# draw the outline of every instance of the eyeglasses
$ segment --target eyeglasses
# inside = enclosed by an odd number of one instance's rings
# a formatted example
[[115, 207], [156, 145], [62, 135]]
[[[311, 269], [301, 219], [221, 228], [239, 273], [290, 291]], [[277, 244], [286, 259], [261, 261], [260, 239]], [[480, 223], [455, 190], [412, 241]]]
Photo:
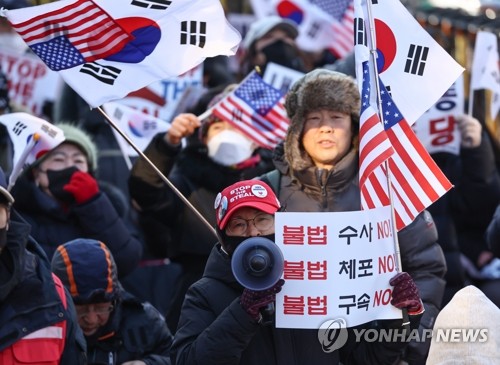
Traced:
[[75, 307], [77, 314], [78, 318], [80, 318], [84, 317], [88, 315], [92, 312], [99, 316], [103, 316], [108, 314], [112, 312], [114, 310], [114, 306], [110, 304], [102, 305], [98, 305], [91, 304], [87, 305], [75, 305]]
[[248, 228], [248, 222], [252, 222], [255, 227], [260, 231], [265, 231], [269, 229], [273, 226], [274, 222], [274, 216], [270, 214], [262, 213], [257, 215], [251, 219], [235, 218], [230, 220], [227, 225], [226, 230], [230, 234], [236, 236], [243, 236], [246, 232]]

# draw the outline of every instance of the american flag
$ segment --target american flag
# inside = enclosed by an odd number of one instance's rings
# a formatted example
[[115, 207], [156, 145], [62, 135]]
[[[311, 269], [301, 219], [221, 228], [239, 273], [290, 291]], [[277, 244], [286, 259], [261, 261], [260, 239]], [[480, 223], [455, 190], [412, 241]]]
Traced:
[[[453, 186], [431, 157], [397, 107], [382, 82], [380, 83], [383, 118], [384, 127], [395, 152], [388, 160], [388, 164], [392, 193], [392, 202], [395, 210], [396, 224], [398, 230], [402, 229], [413, 221], [417, 215], [446, 193]], [[390, 203], [390, 197], [387, 191], [387, 171], [382, 164], [368, 179], [371, 185], [371, 189], [366, 189], [366, 193], [363, 197], [365, 204], [364, 208], [373, 208]]]
[[333, 19], [332, 24], [334, 37], [330, 49], [337, 57], [341, 58], [347, 55], [353, 48], [353, 31], [354, 9], [353, 0], [310, 0], [310, 2], [318, 7]]
[[[383, 131], [374, 126], [380, 121], [370, 110], [369, 105], [374, 106], [378, 97], [375, 92], [375, 75], [370, 75], [369, 69], [374, 70], [374, 65], [370, 61], [366, 29], [360, 0], [356, 0], [355, 9], [356, 13], [355, 26], [355, 49], [356, 69], [358, 84], [362, 81], [360, 88], [362, 103], [360, 122], [360, 185], [362, 209], [372, 209], [392, 204], [394, 211], [396, 226], [398, 231], [411, 223], [417, 215], [446, 193], [452, 186], [421, 143], [400, 111], [379, 77], [380, 100], [381, 104], [380, 116], [383, 120]], [[393, 154], [389, 153], [387, 142], [392, 146]], [[377, 166], [378, 161], [386, 161]]]
[[262, 147], [272, 149], [281, 141], [285, 138], [289, 123], [284, 106], [284, 96], [281, 92], [265, 82], [254, 70], [241, 82], [239, 86], [217, 104], [213, 109], [212, 113], [219, 118], [228, 122], [240, 130]]
[[360, 160], [359, 158], [360, 167], [359, 172], [360, 186], [362, 197], [366, 194], [369, 188], [369, 183], [366, 184], [369, 176], [394, 153], [392, 146], [378, 116], [377, 111], [373, 108], [372, 103], [371, 81], [368, 61], [362, 62], [362, 75], [356, 76], [362, 79], [361, 101], [360, 128], [359, 134], [360, 138]]
[[[121, 27], [105, 12], [91, 0], [77, 0], [66, 2], [69, 4], [36, 16], [27, 21], [16, 22], [15, 15], [8, 14], [8, 18], [12, 26], [36, 54], [54, 71], [59, 71], [104, 58], [121, 50], [133, 37]], [[31, 8], [42, 8], [46, 5]]]

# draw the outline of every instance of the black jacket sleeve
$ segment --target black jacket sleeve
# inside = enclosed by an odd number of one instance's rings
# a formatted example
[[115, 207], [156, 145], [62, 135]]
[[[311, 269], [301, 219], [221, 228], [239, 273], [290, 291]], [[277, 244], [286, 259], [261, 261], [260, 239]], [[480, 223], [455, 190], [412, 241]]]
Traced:
[[[202, 288], [198, 286], [192, 286], [186, 296], [177, 332], [174, 337], [174, 342], [172, 350], [172, 359], [174, 364], [181, 365], [209, 364], [226, 365], [239, 365], [241, 355], [259, 329], [259, 325], [244, 311], [239, 302], [239, 297], [233, 300], [226, 309], [222, 311], [220, 315], [216, 316]], [[197, 320], [189, 320], [194, 317]]]

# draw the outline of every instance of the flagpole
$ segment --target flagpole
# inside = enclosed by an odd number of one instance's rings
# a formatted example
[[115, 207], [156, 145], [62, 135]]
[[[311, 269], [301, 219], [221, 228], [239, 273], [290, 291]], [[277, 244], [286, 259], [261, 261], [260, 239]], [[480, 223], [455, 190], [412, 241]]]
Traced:
[[126, 141], [151, 167], [156, 172], [163, 182], [165, 182], [174, 192], [200, 219], [209, 229], [218, 239], [215, 229], [187, 199], [173, 184], [170, 180], [167, 179], [164, 175], [144, 153], [134, 143], [113, 121], [105, 112], [100, 106], [96, 108], [99, 110], [99, 111], [105, 118], [108, 122]]
[[31, 152], [41, 137], [38, 133], [34, 133], [30, 141], [26, 146], [16, 164], [13, 168], [9, 178], [9, 183], [7, 189], [10, 191], [14, 185], [18, 177], [21, 173], [28, 156]]
[[[370, 56], [372, 60], [371, 64], [373, 69], [374, 78], [376, 90], [379, 118], [382, 125], [384, 120], [380, 91], [379, 76], [377, 66], [377, 57], [376, 36], [373, 16], [371, 6], [371, 1], [367, 0], [366, 3], [369, 23], [368, 26], [370, 33], [370, 40], [369, 44]], [[393, 193], [391, 187], [391, 175], [387, 159], [384, 163], [386, 171], [388, 194], [391, 208], [392, 222], [391, 226], [394, 239], [394, 245], [396, 256], [397, 271], [402, 273], [402, 265], [399, 242], [397, 233], [395, 211], [393, 200]], [[408, 326], [410, 323], [407, 309], [403, 308], [402, 312], [403, 316], [403, 326]]]

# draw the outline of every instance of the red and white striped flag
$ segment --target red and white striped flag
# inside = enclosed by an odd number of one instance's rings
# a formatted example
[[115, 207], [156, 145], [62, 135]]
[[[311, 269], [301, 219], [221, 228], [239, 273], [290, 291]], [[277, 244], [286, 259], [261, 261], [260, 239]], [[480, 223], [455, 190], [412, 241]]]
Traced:
[[[374, 86], [374, 79], [370, 79], [369, 70], [375, 68], [370, 64], [368, 48], [364, 46], [367, 42], [367, 35], [362, 11], [358, 11], [361, 0], [356, 0], [355, 4], [356, 10], [355, 52], [357, 77], [360, 84], [362, 103], [360, 122], [360, 184], [362, 209], [371, 209], [392, 204], [394, 209], [397, 231], [401, 230], [415, 219], [417, 215], [451, 189], [452, 185], [420, 142], [379, 78], [381, 106], [381, 118], [383, 118], [383, 129], [376, 116], [368, 106], [374, 103], [376, 95], [369, 92]], [[377, 166], [378, 161], [388, 161]], [[389, 193], [389, 180], [391, 192]]]
[[[380, 79], [383, 120], [384, 127], [395, 152], [389, 159], [388, 163], [392, 193], [392, 202], [394, 207], [396, 220], [396, 226], [399, 231], [412, 222], [416, 216], [446, 193], [453, 186], [431, 157], [417, 137], [409, 124], [398, 109], [391, 97]], [[385, 168], [382, 164], [368, 179], [371, 188], [367, 188], [362, 196], [363, 208], [373, 208], [389, 204], [390, 198], [387, 189], [387, 177]]]
[[73, 67], [82, 64], [104, 58], [121, 50], [133, 37], [127, 32], [110, 16], [91, 0], [72, 0], [36, 7], [36, 11], [31, 8], [23, 9], [25, 13], [33, 12], [33, 17], [28, 20], [22, 20], [25, 16], [20, 12], [8, 12], [8, 18], [14, 30], [16, 30], [35, 53], [53, 70], [57, 71]]
[[372, 105], [371, 99], [374, 93], [371, 90], [371, 81], [368, 61], [361, 62], [361, 69], [357, 73], [357, 78], [362, 84], [360, 89], [361, 97], [361, 103], [360, 126], [359, 136], [360, 140], [359, 161], [360, 166], [359, 171], [360, 186], [362, 197], [368, 192], [367, 180], [372, 173], [394, 153], [393, 148], [385, 131], [381, 123], [376, 110]]
[[324, 11], [333, 17], [332, 26], [334, 37], [330, 49], [337, 57], [342, 58], [352, 51], [353, 47], [353, 32], [354, 10], [353, 0], [337, 0], [333, 1], [329, 0], [311, 0], [312, 3], [320, 7]]
[[212, 113], [219, 118], [228, 122], [240, 130], [253, 140], [260, 146], [264, 148], [272, 149], [281, 141], [285, 138], [289, 123], [284, 106], [284, 96], [281, 92], [265, 82], [254, 70], [241, 82], [239, 86], [214, 106]]

